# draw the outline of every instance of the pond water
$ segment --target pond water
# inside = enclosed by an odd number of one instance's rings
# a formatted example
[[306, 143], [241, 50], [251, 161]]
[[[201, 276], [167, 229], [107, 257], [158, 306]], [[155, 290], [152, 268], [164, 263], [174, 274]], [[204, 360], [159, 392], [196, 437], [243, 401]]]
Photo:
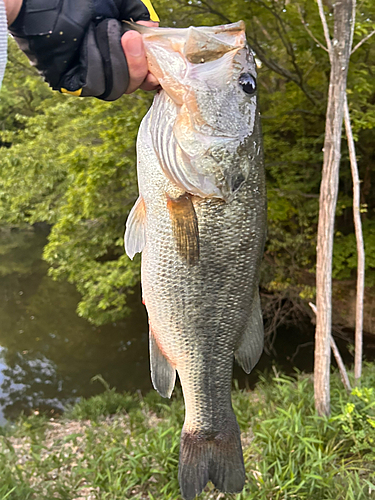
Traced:
[[103, 390], [103, 385], [90, 383], [92, 377], [100, 373], [110, 385], [120, 390], [147, 390], [151, 388], [148, 372], [147, 318], [138, 293], [130, 297], [133, 313], [121, 323], [97, 327], [78, 317], [75, 310], [80, 296], [70, 283], [53, 281], [47, 274], [48, 265], [41, 259], [42, 249], [46, 242], [48, 232], [44, 229], [37, 230], [1, 232], [0, 254], [0, 406], [3, 418], [12, 418], [23, 411], [52, 409], [56, 411], [80, 396], [89, 396]]
[[[47, 274], [48, 266], [41, 258], [42, 250], [47, 241], [48, 229], [39, 227], [28, 230], [1, 230], [0, 235], [0, 425], [7, 419], [12, 419], [22, 412], [49, 411], [51, 415], [62, 411], [65, 406], [82, 396], [87, 397], [103, 391], [102, 384], [90, 380], [99, 373], [109, 385], [121, 391], [147, 391], [151, 389], [148, 355], [148, 326], [146, 313], [141, 301], [139, 288], [128, 300], [133, 313], [121, 322], [100, 327], [93, 326], [75, 314], [79, 296], [73, 286], [65, 282], [54, 282]], [[277, 357], [263, 355], [257, 367], [257, 371], [247, 376], [236, 366], [234, 374], [242, 386], [251, 386], [257, 380], [259, 371], [270, 370], [275, 361], [283, 370], [291, 372], [293, 364], [301, 370], [311, 371], [313, 364], [313, 325], [304, 325], [304, 329], [279, 332], [275, 346]], [[298, 348], [301, 343], [306, 345]]]

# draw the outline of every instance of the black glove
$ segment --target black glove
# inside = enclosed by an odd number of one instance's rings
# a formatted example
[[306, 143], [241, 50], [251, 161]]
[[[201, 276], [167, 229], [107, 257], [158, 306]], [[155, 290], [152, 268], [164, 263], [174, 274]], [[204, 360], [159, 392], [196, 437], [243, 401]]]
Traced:
[[81, 96], [93, 96], [106, 100], [115, 100], [125, 92], [129, 83], [129, 74], [125, 56], [121, 44], [121, 36], [124, 31], [122, 20], [145, 21], [158, 19], [149, 0], [106, 0], [24, 0], [20, 13], [9, 29], [19, 45], [53, 89]]

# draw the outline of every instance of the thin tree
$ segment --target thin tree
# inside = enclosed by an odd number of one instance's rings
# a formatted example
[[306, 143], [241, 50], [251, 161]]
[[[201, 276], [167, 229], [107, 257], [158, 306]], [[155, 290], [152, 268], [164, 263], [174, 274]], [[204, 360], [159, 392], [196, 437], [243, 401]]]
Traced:
[[[353, 216], [355, 229], [357, 252], [357, 280], [356, 303], [355, 326], [355, 358], [354, 371], [355, 383], [358, 384], [361, 376], [362, 368], [363, 338], [363, 320], [364, 298], [365, 274], [365, 252], [360, 211], [360, 182], [356, 157], [355, 145], [352, 130], [347, 97], [345, 92], [344, 111], [344, 120], [349, 152], [349, 156], [351, 168], [353, 184]], [[328, 50], [314, 35], [309, 28], [302, 14], [301, 8], [299, 8], [300, 18], [306, 30], [313, 40], [323, 49], [328, 53]], [[373, 30], [357, 43], [350, 53], [352, 54], [366, 42], [375, 34], [375, 30]], [[355, 23], [356, 3], [355, 0], [352, 5], [351, 34], [350, 46], [352, 46]], [[347, 375], [345, 369], [345, 376], [343, 380], [345, 387], [349, 388]], [[337, 360], [337, 354], [334, 349], [332, 344], [334, 342], [331, 335], [330, 344]], [[324, 18], [324, 13], [320, 6], [321, 17]], [[323, 26], [327, 26], [322, 18]], [[325, 28], [325, 35], [329, 30]], [[343, 364], [339, 371], [342, 372]]]
[[347, 98], [345, 98], [344, 107], [344, 119], [349, 152], [353, 183], [353, 214], [355, 230], [357, 250], [357, 279], [356, 302], [355, 340], [355, 355], [354, 372], [355, 384], [359, 385], [362, 369], [363, 333], [363, 314], [365, 271], [365, 254], [361, 220], [360, 209], [360, 182], [356, 158], [355, 145], [353, 137]]
[[[330, 341], [330, 345], [338, 366], [339, 371], [341, 379], [346, 390], [349, 395], [352, 390], [347, 372], [343, 361], [341, 355], [332, 335], [331, 336]], [[315, 315], [317, 311], [316, 305], [309, 301], [309, 304]]]
[[318, 226], [317, 249], [316, 296], [317, 312], [314, 375], [315, 406], [319, 415], [328, 415], [330, 411], [330, 349], [332, 314], [332, 258], [335, 214], [338, 191], [339, 171], [341, 152], [341, 138], [346, 90], [347, 75], [352, 43], [352, 27], [354, 22], [355, 0], [336, 0], [333, 7], [334, 19], [334, 32], [332, 40], [330, 35], [327, 21], [324, 11], [322, 0], [317, 1], [331, 66], [326, 117], [322, 179], [320, 189], [319, 219]]

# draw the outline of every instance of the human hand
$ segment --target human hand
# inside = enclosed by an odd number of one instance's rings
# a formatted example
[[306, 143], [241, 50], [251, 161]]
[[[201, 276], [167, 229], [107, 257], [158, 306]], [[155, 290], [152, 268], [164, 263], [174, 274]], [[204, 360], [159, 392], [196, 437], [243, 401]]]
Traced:
[[157, 26], [158, 18], [150, 2], [145, 3], [141, 0], [110, 0], [75, 2], [68, 0], [55, 0], [54, 7], [51, 7], [51, 0], [23, 0], [23, 7], [18, 16], [9, 29], [19, 45], [53, 89], [61, 92], [83, 97], [91, 96], [110, 101], [117, 99], [124, 93], [130, 93], [139, 88], [146, 90], [156, 89], [158, 84], [155, 78], [149, 73], [141, 35], [136, 32], [128, 32], [122, 40], [123, 26], [122, 21], [132, 19], [148, 26]]
[[[152, 91], [159, 88], [159, 83], [155, 76], [148, 71], [148, 65], [141, 35], [135, 31], [128, 31], [122, 36], [121, 41], [122, 47], [124, 51], [128, 66], [129, 74], [129, 83], [126, 94], [130, 94], [139, 88], [146, 91]], [[156, 27], [160, 24], [152, 21], [140, 21], [137, 23], [145, 26]]]

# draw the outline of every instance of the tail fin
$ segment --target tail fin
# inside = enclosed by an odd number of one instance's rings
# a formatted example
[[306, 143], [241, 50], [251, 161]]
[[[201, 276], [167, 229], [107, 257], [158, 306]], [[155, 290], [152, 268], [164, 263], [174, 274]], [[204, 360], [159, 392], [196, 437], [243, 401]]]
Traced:
[[242, 491], [245, 481], [245, 471], [238, 424], [233, 414], [233, 421], [226, 427], [214, 435], [209, 436], [203, 433], [189, 433], [183, 429], [181, 439], [179, 469], [179, 481], [182, 495], [185, 500], [192, 500], [202, 492], [209, 480], [222, 492], [235, 493]]

